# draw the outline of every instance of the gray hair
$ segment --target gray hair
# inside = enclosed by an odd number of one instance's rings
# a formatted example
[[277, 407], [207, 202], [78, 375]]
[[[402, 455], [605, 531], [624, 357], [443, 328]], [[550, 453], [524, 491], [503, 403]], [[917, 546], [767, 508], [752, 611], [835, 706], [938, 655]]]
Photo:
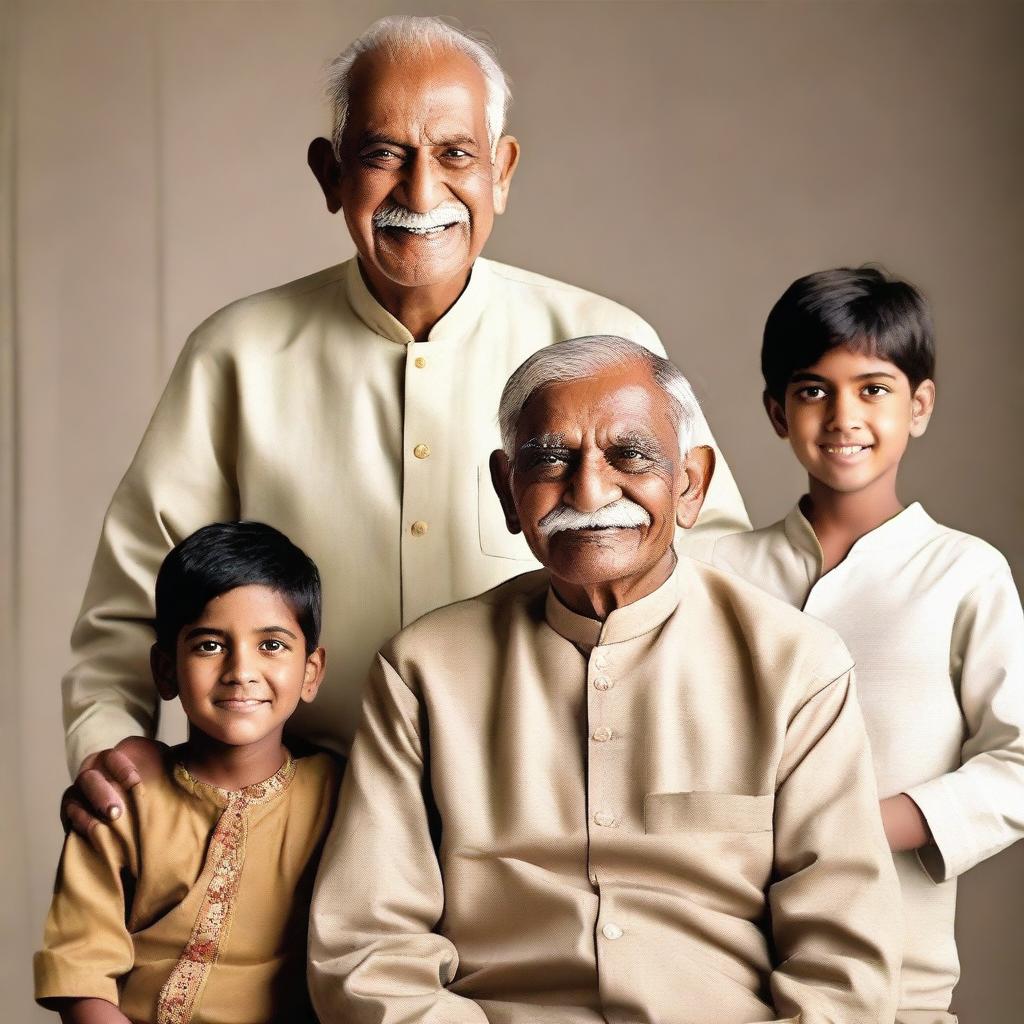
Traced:
[[540, 349], [518, 367], [505, 385], [500, 401], [498, 418], [503, 447], [509, 458], [513, 456], [519, 418], [531, 397], [546, 386], [592, 376], [604, 370], [625, 366], [639, 361], [647, 365], [654, 381], [665, 394], [669, 404], [670, 414], [679, 437], [681, 453], [686, 454], [692, 445], [694, 428], [699, 416], [699, 405], [688, 381], [673, 363], [632, 341], [612, 334], [580, 337]]
[[470, 58], [479, 68], [484, 77], [486, 86], [485, 118], [492, 159], [503, 131], [511, 94], [508, 82], [492, 48], [487, 44], [456, 28], [440, 18], [397, 15], [379, 19], [328, 64], [325, 91], [333, 109], [332, 143], [336, 160], [341, 160], [341, 142], [349, 108], [349, 90], [352, 67], [362, 54], [385, 49], [392, 56], [401, 53], [422, 53], [437, 49], [461, 52]]

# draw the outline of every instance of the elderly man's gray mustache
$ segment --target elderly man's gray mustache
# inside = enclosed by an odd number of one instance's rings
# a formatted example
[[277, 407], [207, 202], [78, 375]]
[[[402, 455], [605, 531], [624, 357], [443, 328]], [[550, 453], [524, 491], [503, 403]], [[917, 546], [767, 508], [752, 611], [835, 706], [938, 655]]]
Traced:
[[375, 211], [372, 217], [372, 225], [376, 229], [398, 228], [417, 234], [426, 234], [438, 232], [453, 224], [470, 222], [470, 214], [468, 208], [460, 200], [445, 200], [429, 211], [421, 213], [391, 202]]
[[650, 515], [640, 505], [625, 496], [607, 505], [590, 512], [580, 512], [563, 504], [556, 507], [539, 521], [538, 528], [543, 537], [548, 537], [560, 531], [605, 528], [634, 528], [650, 524], [651, 520]]

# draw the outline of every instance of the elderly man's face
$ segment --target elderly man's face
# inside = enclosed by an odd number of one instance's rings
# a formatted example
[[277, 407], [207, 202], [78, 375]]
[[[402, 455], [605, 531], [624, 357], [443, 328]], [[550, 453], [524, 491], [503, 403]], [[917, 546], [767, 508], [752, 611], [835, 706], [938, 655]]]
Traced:
[[523, 531], [532, 551], [558, 581], [587, 589], [618, 580], [627, 585], [646, 578], [666, 579], [675, 560], [671, 548], [676, 524], [688, 527], [696, 520], [713, 466], [711, 449], [697, 448], [684, 460], [667, 399], [644, 364], [639, 361], [586, 378], [545, 387], [530, 399], [520, 417], [512, 460], [499, 451], [492, 459], [493, 476], [512, 531]]
[[381, 51], [362, 55], [353, 67], [350, 85], [350, 105], [341, 148], [341, 163], [334, 186], [324, 185], [330, 205], [333, 196], [340, 205], [370, 282], [381, 295], [396, 287], [411, 288], [458, 282], [460, 288], [491, 232], [495, 213], [502, 213], [519, 149], [514, 139], [503, 137], [492, 163], [485, 118], [486, 82], [479, 68], [465, 54], [444, 50], [421, 55], [401, 54], [396, 61]]

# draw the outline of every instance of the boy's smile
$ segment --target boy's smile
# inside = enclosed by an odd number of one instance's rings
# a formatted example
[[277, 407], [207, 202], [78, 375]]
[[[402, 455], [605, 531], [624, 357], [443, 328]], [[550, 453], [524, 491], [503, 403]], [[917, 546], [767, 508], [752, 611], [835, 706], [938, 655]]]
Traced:
[[173, 672], [173, 683], [190, 723], [190, 737], [197, 731], [217, 743], [233, 747], [279, 745], [284, 724], [301, 700], [310, 701], [315, 696], [323, 673], [323, 653], [320, 648], [307, 656], [303, 631], [293, 611], [280, 593], [264, 585], [247, 585], [230, 590], [209, 601], [198, 620], [183, 627], [178, 637]]
[[773, 398], [767, 398], [767, 410], [778, 435], [787, 438], [796, 456], [813, 482], [839, 493], [857, 493], [880, 486], [895, 488], [895, 477], [909, 438], [925, 433], [934, 400], [934, 384], [925, 380], [913, 392], [907, 377], [894, 363], [866, 352], [837, 347], [826, 352], [814, 365], [794, 373], [787, 387], [784, 408]]

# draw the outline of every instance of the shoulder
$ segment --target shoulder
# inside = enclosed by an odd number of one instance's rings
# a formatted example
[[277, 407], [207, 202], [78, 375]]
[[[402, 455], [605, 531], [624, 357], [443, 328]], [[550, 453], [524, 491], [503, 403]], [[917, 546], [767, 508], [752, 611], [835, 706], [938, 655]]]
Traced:
[[577, 336], [585, 334], [613, 333], [621, 335], [662, 353], [663, 349], [652, 326], [631, 309], [613, 300], [570, 284], [519, 268], [489, 260], [485, 260], [497, 291], [504, 291], [509, 301], [521, 305], [533, 305], [542, 307], [571, 326]]
[[711, 561], [714, 566], [732, 571], [744, 575], [742, 567], [752, 560], [759, 560], [781, 546], [789, 546], [784, 527], [784, 519], [771, 525], [754, 530], [729, 534], [719, 538], [715, 544]]
[[938, 523], [929, 519], [929, 525], [919, 552], [944, 573], [954, 572], [959, 578], [964, 589], [971, 589], [993, 578], [1010, 572], [1009, 565], [1004, 555], [995, 546], [976, 536]]
[[322, 751], [317, 753], [295, 758], [295, 773], [294, 784], [302, 790], [323, 794], [332, 793], [339, 785], [344, 769], [344, 763], [341, 757], [331, 752]]
[[391, 639], [381, 650], [381, 657], [406, 678], [408, 671], [428, 665], [456, 669], [460, 663], [473, 663], [503, 648], [514, 631], [524, 628], [534, 629], [544, 622], [543, 609], [548, 586], [547, 570], [539, 569], [519, 575], [477, 596], [442, 607], [419, 618]]
[[729, 637], [729, 643], [738, 644], [745, 649], [758, 676], [769, 681], [788, 679], [808, 696], [851, 670], [854, 664], [852, 656], [839, 636], [832, 628], [731, 572], [696, 561], [691, 561], [692, 572], [710, 613], [719, 620], [716, 635]]
[[194, 356], [202, 355], [235, 354], [286, 338], [307, 320], [320, 314], [326, 305], [335, 305], [338, 290], [344, 288], [344, 273], [346, 264], [342, 263], [270, 289], [236, 300], [212, 314], [193, 331], [187, 342], [185, 352]]

